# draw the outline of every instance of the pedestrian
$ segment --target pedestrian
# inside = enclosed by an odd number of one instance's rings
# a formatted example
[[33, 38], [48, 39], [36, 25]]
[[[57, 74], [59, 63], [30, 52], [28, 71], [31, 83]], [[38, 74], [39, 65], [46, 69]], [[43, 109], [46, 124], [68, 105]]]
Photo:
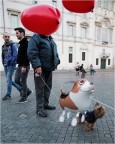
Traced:
[[17, 48], [15, 43], [11, 40], [10, 39], [10, 35], [6, 32], [3, 34], [4, 44], [2, 47], [2, 62], [4, 69], [5, 74], [7, 81], [7, 90], [6, 95], [1, 99], [5, 101], [5, 100], [9, 100], [11, 98], [12, 86], [13, 85], [18, 91], [19, 89], [19, 93], [21, 91], [21, 87], [13, 81], [12, 82], [12, 77], [16, 66], [17, 56]]
[[77, 62], [75, 67], [76, 71], [76, 75], [80, 75], [79, 74], [80, 67], [79, 62]]
[[22, 91], [21, 98], [17, 103], [22, 103], [27, 102], [27, 98], [32, 92], [27, 86], [27, 79], [30, 67], [30, 64], [27, 56], [28, 40], [26, 36], [25, 38], [25, 30], [23, 28], [19, 27], [14, 29], [16, 32], [16, 36], [19, 41], [20, 39], [19, 43], [18, 52], [17, 61], [18, 67], [16, 68], [15, 77], [15, 82], [21, 86], [22, 87]]
[[47, 115], [45, 111], [44, 110], [54, 110], [57, 108], [54, 106], [49, 105], [49, 99], [52, 86], [52, 71], [54, 71], [56, 69], [60, 62], [57, 51], [57, 47], [52, 37], [49, 35], [45, 36], [47, 35], [34, 34], [30, 40], [28, 46], [28, 56], [34, 70], [34, 77], [36, 96], [36, 113], [41, 117], [47, 117]]
[[85, 74], [87, 73], [84, 68], [82, 63], [80, 67], [81, 74], [81, 78], [85, 78]]
[[96, 72], [92, 64], [90, 66], [90, 73], [91, 75], [95, 73], [96, 73]]

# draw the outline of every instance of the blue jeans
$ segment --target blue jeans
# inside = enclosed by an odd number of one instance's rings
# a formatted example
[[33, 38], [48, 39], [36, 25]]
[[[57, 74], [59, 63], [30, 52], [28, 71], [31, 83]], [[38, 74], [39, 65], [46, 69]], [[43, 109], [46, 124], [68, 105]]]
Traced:
[[12, 88], [12, 84], [17, 90], [21, 90], [21, 87], [13, 81], [12, 82], [12, 78], [15, 68], [15, 66], [9, 66], [7, 67], [8, 66], [4, 67], [4, 71], [6, 76], [7, 82], [7, 91], [6, 96], [11, 96]]
[[95, 71], [97, 70], [92, 69], [91, 68], [90, 73], [91, 75], [97, 72]]

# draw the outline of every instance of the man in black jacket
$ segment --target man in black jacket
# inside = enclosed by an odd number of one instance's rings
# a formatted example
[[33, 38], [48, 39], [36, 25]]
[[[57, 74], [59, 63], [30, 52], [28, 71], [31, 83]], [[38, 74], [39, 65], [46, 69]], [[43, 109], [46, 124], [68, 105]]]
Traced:
[[32, 92], [27, 86], [27, 80], [28, 74], [30, 67], [29, 61], [27, 55], [28, 40], [27, 39], [25, 36], [25, 30], [22, 28], [21, 27], [13, 29], [16, 31], [16, 35], [19, 40], [20, 40], [19, 43], [18, 53], [17, 60], [18, 67], [17, 67], [15, 75], [15, 82], [21, 86], [22, 86], [22, 92], [21, 96], [22, 96], [20, 100], [16, 103], [22, 103], [27, 102], [27, 98]]
[[28, 44], [28, 57], [31, 63], [34, 70], [34, 79], [35, 83], [36, 99], [36, 112], [39, 116], [43, 117], [47, 117], [47, 115], [44, 110], [45, 109], [49, 110], [53, 110], [57, 108], [54, 106], [50, 106], [49, 103], [49, 98], [52, 86], [52, 71], [54, 71], [57, 67], [60, 62], [57, 51], [57, 49], [56, 45], [51, 36], [47, 36], [38, 34], [34, 34], [34, 35], [30, 40]]

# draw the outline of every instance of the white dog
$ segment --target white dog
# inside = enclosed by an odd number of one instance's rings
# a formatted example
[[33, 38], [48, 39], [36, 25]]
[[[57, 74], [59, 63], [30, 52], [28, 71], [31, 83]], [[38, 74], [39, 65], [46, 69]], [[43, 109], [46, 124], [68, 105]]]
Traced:
[[[91, 101], [90, 97], [93, 91], [94, 91], [94, 86], [92, 82], [91, 84], [88, 80], [84, 79], [80, 79], [75, 82], [73, 87], [69, 94], [66, 94], [62, 92], [59, 100], [60, 105], [63, 110], [63, 111], [59, 119], [60, 122], [64, 122], [66, 111], [65, 107], [66, 108], [73, 110], [77, 110], [77, 114], [76, 115], [72, 120], [71, 125], [74, 126], [77, 124], [77, 118], [75, 118], [79, 116], [79, 112], [84, 112], [82, 111], [88, 110], [89, 107], [91, 103]], [[70, 112], [67, 113], [67, 118], [69, 118]], [[84, 117], [82, 117], [82, 122], [84, 119]]]

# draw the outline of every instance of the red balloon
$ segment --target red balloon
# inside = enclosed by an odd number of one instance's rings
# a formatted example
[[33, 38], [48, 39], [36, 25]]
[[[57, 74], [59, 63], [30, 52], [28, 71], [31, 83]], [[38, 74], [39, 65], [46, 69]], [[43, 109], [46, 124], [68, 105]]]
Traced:
[[59, 10], [55, 7], [51, 5], [47, 4], [38, 4], [40, 5], [33, 6], [24, 10], [21, 14], [21, 21], [24, 26], [24, 27], [33, 32], [44, 35], [49, 35], [55, 32], [59, 27], [61, 19], [61, 16]]
[[70, 11], [77, 13], [86, 13], [92, 11], [93, 11], [94, 7], [94, 1], [96, 0], [62, 0], [62, 2], [65, 8]]

